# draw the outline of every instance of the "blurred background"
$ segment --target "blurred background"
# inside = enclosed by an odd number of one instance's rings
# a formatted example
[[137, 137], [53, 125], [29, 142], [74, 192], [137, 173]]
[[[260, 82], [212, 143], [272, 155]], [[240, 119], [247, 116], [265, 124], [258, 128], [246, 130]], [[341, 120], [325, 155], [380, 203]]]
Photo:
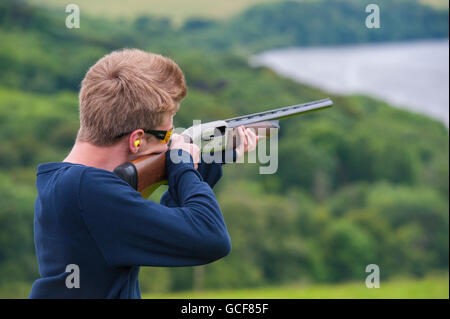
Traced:
[[[224, 176], [215, 189], [232, 241], [232, 251], [226, 258], [205, 266], [177, 268], [143, 267], [139, 275], [143, 296], [149, 298], [210, 298], [448, 298], [449, 244], [449, 115], [448, 62], [449, 5], [447, 0], [335, 1], [228, 0], [224, 1], [198, 0], [109, 1], [0, 0], [0, 298], [26, 298], [38, 273], [33, 240], [33, 220], [36, 166], [41, 162], [62, 161], [73, 145], [78, 128], [78, 90], [87, 68], [105, 54], [119, 48], [134, 47], [172, 57], [185, 72], [189, 93], [175, 119], [175, 126], [189, 127], [194, 119], [209, 121], [330, 97], [334, 102], [334, 108], [283, 121], [279, 136], [279, 169], [275, 175], [259, 175], [259, 164], [224, 165]], [[79, 4], [81, 20], [79, 29], [67, 29], [65, 7], [70, 3]], [[379, 265], [381, 289], [368, 289], [365, 285], [367, 264]], [[380, 28], [367, 29], [365, 8], [371, 2], [380, 7]], [[150, 198], [158, 201], [164, 187]]]

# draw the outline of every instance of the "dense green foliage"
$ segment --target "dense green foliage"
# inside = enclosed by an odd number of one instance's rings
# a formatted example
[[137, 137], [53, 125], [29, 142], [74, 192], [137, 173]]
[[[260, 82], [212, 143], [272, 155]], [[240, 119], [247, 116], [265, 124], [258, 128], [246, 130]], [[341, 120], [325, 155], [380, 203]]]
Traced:
[[[244, 164], [226, 165], [223, 178], [215, 188], [232, 240], [232, 253], [224, 259], [196, 269], [193, 283], [193, 268], [143, 268], [140, 282], [144, 291], [163, 291], [188, 289], [195, 285], [209, 288], [242, 287], [305, 281], [326, 282], [348, 280], [363, 280], [365, 265], [372, 263], [380, 265], [384, 278], [399, 274], [422, 276], [434, 269], [448, 269], [449, 209], [449, 135], [443, 124], [420, 115], [397, 109], [371, 98], [332, 96], [335, 108], [283, 121], [280, 133], [279, 171], [274, 175], [258, 175], [258, 165]], [[257, 7], [232, 20], [222, 23], [188, 21], [182, 30], [171, 29], [168, 19], [146, 17], [116, 23], [84, 17], [79, 31], [64, 28], [65, 15], [9, 0], [0, 3], [0, 172], [0, 285], [6, 289], [21, 289], [38, 276], [33, 245], [33, 218], [35, 169], [38, 163], [62, 160], [72, 146], [78, 128], [77, 95], [79, 84], [89, 66], [106, 52], [123, 47], [136, 47], [172, 56], [185, 72], [190, 91], [175, 119], [175, 125], [185, 127], [192, 125], [192, 119], [213, 120], [327, 97], [326, 93], [279, 77], [266, 68], [250, 68], [242, 52], [270, 46], [323, 44], [406, 39], [448, 35], [448, 12], [443, 15], [410, 2], [394, 2], [391, 13], [386, 10], [386, 28], [381, 35], [372, 38], [358, 27], [352, 28], [356, 5], [340, 1], [333, 4], [333, 11], [328, 12], [330, 4], [296, 3]], [[281, 29], [261, 30], [264, 16]], [[329, 24], [325, 30], [317, 20], [319, 8]], [[412, 17], [419, 17], [409, 28], [399, 24]], [[308, 40], [295, 32], [305, 29], [311, 34]], [[398, 21], [393, 18], [398, 10], [406, 12]], [[286, 35], [282, 43], [274, 40], [280, 32]], [[303, 15], [287, 19], [287, 12], [296, 12]], [[222, 46], [231, 50], [211, 53]]]
[[365, 18], [369, 13], [363, 14], [367, 5], [375, 2], [368, 0], [358, 0], [354, 1], [343, 0], [337, 1], [289, 2], [278, 4], [259, 5], [229, 22], [225, 30], [233, 39], [232, 44], [253, 48], [257, 50], [271, 48], [275, 46], [288, 46], [331, 45], [373, 41], [393, 41], [415, 39], [427, 37], [448, 37], [448, 13], [434, 10], [410, 1], [379, 1], [381, 28], [377, 30], [365, 28]]
[[[183, 34], [181, 41], [205, 48], [220, 50], [231, 48], [246, 52], [252, 52], [277, 47], [323, 45], [339, 45], [351, 43], [408, 40], [424, 38], [437, 38], [448, 37], [448, 12], [435, 10], [410, 0], [383, 1], [359, 0], [335, 0], [333, 1], [319, 1], [289, 2], [261, 4], [224, 23], [216, 23], [203, 19], [195, 19], [187, 21], [184, 26], [184, 30], [191, 32], [187, 36]], [[380, 9], [381, 29], [369, 29], [365, 27], [365, 18], [370, 13], [365, 13], [366, 6], [372, 3], [377, 3]]]

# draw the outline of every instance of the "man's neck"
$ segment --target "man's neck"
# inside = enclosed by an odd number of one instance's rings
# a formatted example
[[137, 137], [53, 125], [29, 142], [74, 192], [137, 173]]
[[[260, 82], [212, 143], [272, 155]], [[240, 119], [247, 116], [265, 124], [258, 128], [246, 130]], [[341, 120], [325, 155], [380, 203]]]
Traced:
[[77, 141], [69, 154], [62, 162], [68, 162], [76, 164], [80, 164], [107, 170], [112, 172], [116, 166], [124, 163], [127, 159], [127, 155], [122, 145], [118, 144], [112, 146], [102, 147], [94, 145], [90, 143]]

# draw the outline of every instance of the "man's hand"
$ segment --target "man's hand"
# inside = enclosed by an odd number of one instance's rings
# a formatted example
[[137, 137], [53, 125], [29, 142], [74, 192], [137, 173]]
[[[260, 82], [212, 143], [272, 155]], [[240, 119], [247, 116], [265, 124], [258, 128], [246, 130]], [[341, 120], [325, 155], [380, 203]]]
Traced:
[[250, 152], [256, 149], [257, 144], [258, 140], [258, 136], [255, 134], [253, 130], [249, 128], [245, 128], [244, 126], [238, 126], [237, 130], [239, 137], [239, 145], [235, 148], [237, 155], [237, 160], [239, 160], [243, 157], [245, 153]]
[[[258, 140], [258, 136], [254, 133], [253, 129], [247, 128], [240, 126], [237, 130], [239, 138], [239, 144], [235, 149], [237, 157], [237, 160], [239, 160], [243, 157], [245, 153], [250, 152], [256, 149], [257, 144]], [[174, 133], [171, 138], [171, 142], [170, 149], [181, 149], [187, 152], [192, 156], [194, 163], [195, 168], [197, 169], [200, 158], [200, 151], [199, 147], [195, 144], [186, 142], [183, 136]]]
[[197, 169], [200, 158], [200, 151], [199, 147], [195, 144], [186, 142], [183, 136], [174, 133], [171, 137], [171, 142], [170, 149], [181, 149], [187, 152], [192, 156], [194, 163], [195, 168]]

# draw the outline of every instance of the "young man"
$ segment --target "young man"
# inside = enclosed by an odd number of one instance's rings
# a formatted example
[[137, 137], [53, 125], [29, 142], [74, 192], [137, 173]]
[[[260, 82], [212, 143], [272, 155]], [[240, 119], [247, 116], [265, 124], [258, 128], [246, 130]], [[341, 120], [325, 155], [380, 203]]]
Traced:
[[[181, 136], [174, 134], [169, 148], [166, 140], [151, 134], [151, 130], [167, 131], [166, 136], [173, 130], [173, 117], [186, 93], [185, 78], [178, 65], [169, 58], [137, 50], [124, 50], [114, 52], [100, 59], [88, 72], [82, 82], [79, 98], [80, 116], [80, 127], [74, 147], [64, 161], [40, 164], [37, 173], [38, 196], [35, 205], [35, 245], [41, 278], [35, 281], [29, 298], [140, 298], [138, 278], [139, 266], [189, 266], [206, 264], [226, 256], [230, 250], [230, 238], [218, 204], [212, 189], [222, 174], [220, 163], [205, 164], [199, 161], [200, 155], [198, 146], [185, 143]], [[162, 198], [160, 204], [145, 199], [136, 191], [112, 172], [118, 165], [147, 154], [158, 153], [164, 151], [175, 152], [187, 160], [174, 164], [167, 155], [166, 167], [169, 188]], [[257, 137], [249, 129], [239, 128], [240, 143], [234, 153], [238, 157], [256, 147]]]

